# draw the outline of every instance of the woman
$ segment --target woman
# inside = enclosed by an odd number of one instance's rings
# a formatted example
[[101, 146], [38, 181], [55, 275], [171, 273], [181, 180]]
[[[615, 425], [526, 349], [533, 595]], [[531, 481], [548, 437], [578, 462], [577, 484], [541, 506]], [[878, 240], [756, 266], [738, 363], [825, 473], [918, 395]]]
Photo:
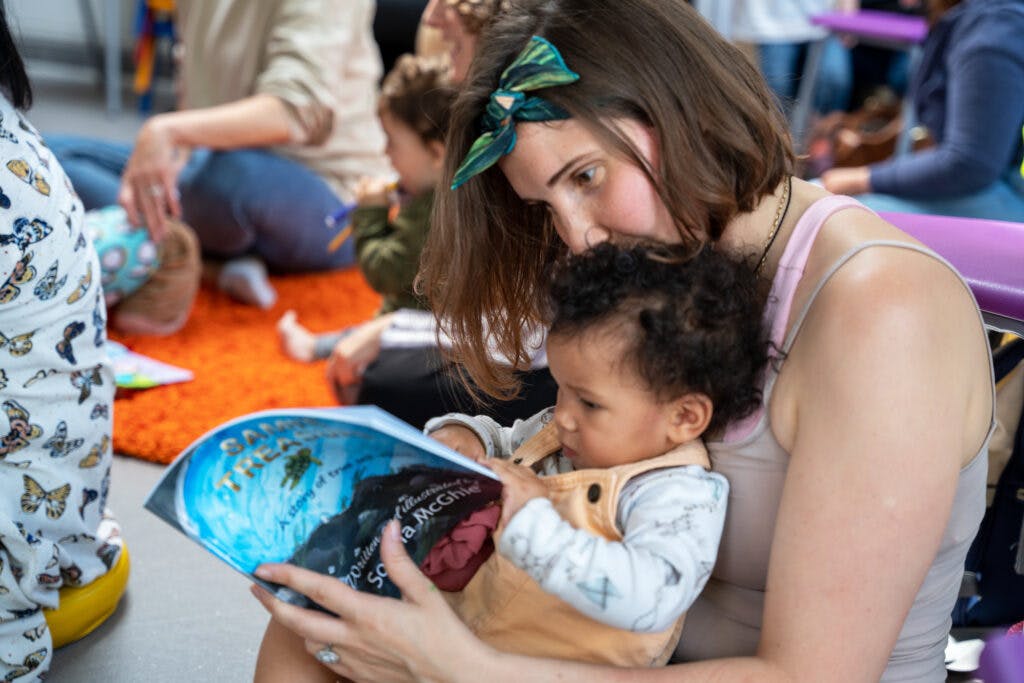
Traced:
[[177, 3], [177, 21], [185, 48], [181, 65], [182, 109], [148, 118], [131, 148], [97, 141], [55, 138], [51, 142], [88, 209], [121, 203], [134, 224], [144, 223], [159, 242], [168, 216], [181, 217], [194, 228], [206, 255], [230, 261], [218, 279], [221, 287], [244, 302], [267, 308], [276, 298], [261, 265], [280, 271], [312, 271], [353, 264], [352, 241], [335, 250], [327, 248], [335, 233], [325, 228], [324, 220], [352, 198], [353, 187], [360, 176], [387, 173], [383, 135], [376, 117], [376, 88], [381, 75], [380, 55], [372, 36], [373, 0], [335, 0], [318, 4], [295, 0], [252, 3], [241, 0], [213, 3], [190, 0]]
[[429, 0], [423, 12], [421, 22], [422, 26], [437, 30], [447, 50], [452, 69], [452, 82], [461, 83], [465, 78], [476, 51], [480, 33], [503, 6], [507, 6], [507, 0]]
[[[578, 81], [523, 94], [569, 118], [534, 122], [484, 117], [486, 132], [514, 131], [512, 151], [479, 175], [462, 166], [458, 191], [441, 194], [423, 273], [434, 311], [451, 322], [454, 350], [478, 385], [493, 393], [509, 388], [513, 377], [481, 352], [482, 316], [499, 348], [510, 358], [521, 352], [523, 324], [544, 318], [538, 307], [549, 264], [561, 255], [609, 239], [651, 238], [666, 242], [709, 243], [756, 268], [773, 286], [767, 318], [779, 354], [766, 376], [762, 408], [754, 419], [708, 441], [713, 467], [730, 479], [730, 509], [719, 559], [707, 588], [689, 612], [677, 657], [686, 662], [663, 669], [631, 672], [495, 653], [469, 635], [403, 553], [393, 524], [385, 531], [382, 552], [388, 573], [404, 592], [401, 602], [356, 593], [330, 579], [279, 564], [263, 567], [259, 575], [304, 593], [342, 618], [299, 610], [255, 591], [273, 617], [271, 629], [290, 632], [341, 675], [360, 681], [449, 680], [728, 681], [945, 680], [943, 652], [964, 558], [984, 509], [985, 452], [993, 424], [991, 367], [980, 317], [966, 284], [942, 261], [856, 203], [790, 177], [793, 159], [785, 126], [755, 68], [683, 4], [649, 0], [531, 0], [503, 14], [489, 28], [453, 117], [447, 173], [450, 178], [475, 141], [485, 105], [514, 101], [501, 74], [536, 34], [555, 45]], [[472, 454], [481, 452], [475, 438], [455, 426], [434, 434]]]
[[864, 167], [832, 169], [821, 176], [825, 188], [833, 192], [853, 195], [874, 210], [945, 215], [1024, 222], [1024, 182], [1019, 173], [1024, 152], [1021, 133], [1024, 120], [1024, 0], [928, 0], [928, 10], [933, 25], [924, 46], [922, 61], [912, 84], [918, 120], [933, 134], [936, 147]]

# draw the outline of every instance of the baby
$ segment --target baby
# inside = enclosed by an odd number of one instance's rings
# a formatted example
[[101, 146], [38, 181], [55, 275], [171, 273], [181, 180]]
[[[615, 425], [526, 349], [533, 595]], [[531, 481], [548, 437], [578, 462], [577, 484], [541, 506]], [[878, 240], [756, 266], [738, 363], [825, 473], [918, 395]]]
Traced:
[[605, 243], [569, 260], [556, 275], [551, 292], [551, 326], [547, 347], [550, 369], [559, 386], [557, 406], [505, 429], [488, 418], [452, 414], [428, 422], [427, 433], [452, 424], [467, 427], [482, 441], [490, 464], [505, 484], [496, 549], [462, 591], [450, 594], [452, 605], [474, 632], [502, 651], [632, 666], [664, 664], [676, 646], [684, 614], [706, 583], [714, 565], [725, 518], [728, 483], [712, 471], [701, 436], [720, 433], [731, 421], [744, 417], [759, 404], [761, 374], [767, 359], [767, 338], [761, 323], [763, 292], [751, 268], [707, 248], [693, 255], [683, 246], [636, 246], [622, 249]]
[[[341, 230], [332, 247], [350, 234], [354, 237], [359, 265], [368, 283], [383, 296], [381, 314], [404, 308], [423, 308], [423, 304], [413, 292], [413, 281], [418, 270], [421, 252], [428, 232], [435, 188], [440, 179], [444, 158], [444, 139], [450, 106], [456, 94], [449, 83], [447, 66], [441, 60], [405, 54], [383, 81], [378, 114], [387, 137], [386, 152], [398, 176], [397, 190], [403, 198], [397, 215], [389, 218], [389, 206], [395, 183], [389, 178], [362, 178], [356, 189], [356, 205], [351, 214], [351, 227], [344, 227], [344, 218], [338, 217]], [[278, 331], [285, 354], [302, 362], [328, 358], [336, 344], [354, 328], [317, 336], [297, 322], [295, 313], [289, 310], [278, 323]]]

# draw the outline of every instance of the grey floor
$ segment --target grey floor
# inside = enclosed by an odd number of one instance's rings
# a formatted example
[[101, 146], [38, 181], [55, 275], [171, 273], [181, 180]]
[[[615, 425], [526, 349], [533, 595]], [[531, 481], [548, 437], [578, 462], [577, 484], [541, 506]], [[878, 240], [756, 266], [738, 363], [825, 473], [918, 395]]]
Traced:
[[[114, 615], [91, 635], [56, 652], [48, 680], [60, 683], [158, 683], [173, 681], [232, 683], [251, 680], [259, 640], [267, 621], [266, 613], [248, 592], [248, 581], [143, 509], [142, 502], [164, 468], [124, 456], [115, 456], [110, 495], [111, 508], [121, 522], [132, 562], [128, 591]], [[111, 118], [104, 110], [99, 84], [71, 68], [29, 63], [36, 99], [28, 117], [45, 135], [60, 132], [131, 141], [143, 119], [135, 112], [133, 99], [126, 94], [123, 114]]]

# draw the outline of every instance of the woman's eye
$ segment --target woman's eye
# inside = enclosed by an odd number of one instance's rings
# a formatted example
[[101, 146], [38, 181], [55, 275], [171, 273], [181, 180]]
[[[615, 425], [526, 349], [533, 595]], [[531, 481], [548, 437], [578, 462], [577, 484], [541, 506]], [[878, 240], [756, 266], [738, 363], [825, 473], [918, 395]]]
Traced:
[[581, 187], [587, 187], [595, 184], [601, 179], [601, 171], [596, 165], [585, 169], [575, 174], [574, 179], [576, 184]]

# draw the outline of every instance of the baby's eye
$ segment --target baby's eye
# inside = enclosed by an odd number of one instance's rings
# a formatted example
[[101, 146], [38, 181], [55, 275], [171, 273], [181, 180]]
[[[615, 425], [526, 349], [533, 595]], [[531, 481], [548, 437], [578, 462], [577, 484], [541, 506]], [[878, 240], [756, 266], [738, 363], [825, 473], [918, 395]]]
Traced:
[[601, 406], [594, 402], [584, 398], [580, 398], [580, 402], [586, 409], [591, 410], [595, 410], [600, 408]]

